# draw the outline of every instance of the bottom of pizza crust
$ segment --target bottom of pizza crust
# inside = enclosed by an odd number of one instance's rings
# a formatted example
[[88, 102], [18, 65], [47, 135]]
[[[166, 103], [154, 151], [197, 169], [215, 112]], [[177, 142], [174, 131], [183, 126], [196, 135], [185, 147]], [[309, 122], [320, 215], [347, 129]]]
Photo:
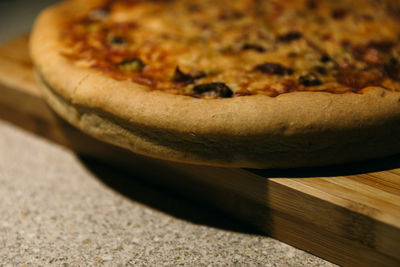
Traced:
[[[400, 129], [399, 118], [380, 122], [382, 123], [362, 127], [356, 126], [344, 129], [332, 127], [332, 129], [311, 131], [298, 131], [291, 134], [284, 133], [271, 135], [271, 131], [237, 135], [233, 130], [231, 135], [226, 133], [209, 135], [201, 133], [180, 131], [151, 126], [146, 123], [132, 122], [112, 114], [104, 110], [74, 103], [64, 98], [44, 80], [39, 73], [38, 77], [46, 99], [49, 104], [59, 115], [84, 132], [98, 139], [130, 150], [136, 153], [157, 158], [184, 163], [229, 167], [264, 168], [286, 168], [329, 165], [359, 161], [396, 154], [400, 151]], [[374, 95], [380, 95], [379, 88], [375, 88]]]

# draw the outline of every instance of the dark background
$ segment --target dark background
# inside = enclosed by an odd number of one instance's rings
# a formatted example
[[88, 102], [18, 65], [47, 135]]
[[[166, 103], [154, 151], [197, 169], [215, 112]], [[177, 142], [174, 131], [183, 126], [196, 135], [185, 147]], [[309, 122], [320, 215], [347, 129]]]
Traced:
[[0, 42], [3, 42], [17, 35], [22, 33], [29, 32], [36, 17], [39, 12], [45, 7], [60, 1], [56, 0], [0, 0]]

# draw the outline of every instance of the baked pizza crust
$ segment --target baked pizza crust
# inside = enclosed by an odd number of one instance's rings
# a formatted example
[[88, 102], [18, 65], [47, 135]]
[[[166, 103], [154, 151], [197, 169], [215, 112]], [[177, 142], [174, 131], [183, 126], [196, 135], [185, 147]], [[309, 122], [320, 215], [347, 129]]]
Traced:
[[395, 154], [400, 151], [400, 93], [377, 87], [364, 88], [361, 93], [334, 94], [326, 92], [293, 92], [273, 97], [257, 95], [223, 99], [201, 99], [165, 93], [128, 81], [118, 81], [95, 70], [76, 66], [59, 53], [63, 45], [59, 39], [59, 29], [65, 25], [67, 18], [80, 13], [84, 14], [103, 1], [82, 1], [76, 0], [62, 3], [43, 12], [38, 19], [31, 36], [31, 54], [47, 100], [54, 110], [76, 127], [99, 139], [131, 150], [136, 153], [168, 160], [197, 164], [232, 167], [269, 168], [281, 168], [335, 164], [363, 160]]

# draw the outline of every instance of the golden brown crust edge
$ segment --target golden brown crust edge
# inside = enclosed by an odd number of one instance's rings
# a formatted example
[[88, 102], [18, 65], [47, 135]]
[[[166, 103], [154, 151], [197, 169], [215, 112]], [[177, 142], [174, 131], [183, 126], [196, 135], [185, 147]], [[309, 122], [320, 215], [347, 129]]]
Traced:
[[149, 156], [183, 162], [235, 167], [295, 167], [315, 165], [335, 164], [393, 154], [400, 151], [400, 93], [372, 87], [364, 90], [363, 94], [340, 94], [301, 92], [284, 94], [274, 98], [261, 95], [226, 99], [205, 100], [173, 95], [158, 91], [152, 91], [142, 86], [126, 81], [117, 81], [96, 71], [76, 67], [59, 54], [58, 27], [65, 22], [61, 19], [78, 8], [82, 12], [91, 7], [77, 0], [63, 3], [44, 12], [37, 21], [31, 39], [31, 53], [37, 69], [48, 86], [44, 86], [45, 95], [54, 109], [73, 124], [88, 133], [98, 138]]

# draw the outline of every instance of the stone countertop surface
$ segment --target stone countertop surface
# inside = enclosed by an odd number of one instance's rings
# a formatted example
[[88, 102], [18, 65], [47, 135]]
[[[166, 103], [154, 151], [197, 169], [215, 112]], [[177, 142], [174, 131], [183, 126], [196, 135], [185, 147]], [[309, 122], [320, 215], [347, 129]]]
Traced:
[[[264, 235], [259, 234], [210, 208], [191, 202], [155, 186], [79, 157], [71, 151], [25, 132], [5, 122], [0, 123], [0, 266], [175, 266], [219, 266], [223, 265], [254, 266], [331, 266], [330, 263]], [[130, 187], [129, 194], [122, 195], [117, 189], [107, 186], [107, 179], [114, 179], [113, 184], [122, 183]]]
[[[71, 151], [25, 132], [3, 121], [0, 121], [0, 266], [203, 266], [250, 266], [332, 266], [330, 263], [271, 238], [260, 234], [211, 208], [191, 202], [154, 185], [147, 184], [136, 177], [130, 177], [117, 171], [90, 160], [81, 158]], [[27, 31], [38, 11], [55, 0], [0, 0], [0, 42]], [[129, 194], [122, 194], [117, 187], [110, 187], [109, 179], [113, 179], [113, 186], [119, 183], [129, 187]]]

